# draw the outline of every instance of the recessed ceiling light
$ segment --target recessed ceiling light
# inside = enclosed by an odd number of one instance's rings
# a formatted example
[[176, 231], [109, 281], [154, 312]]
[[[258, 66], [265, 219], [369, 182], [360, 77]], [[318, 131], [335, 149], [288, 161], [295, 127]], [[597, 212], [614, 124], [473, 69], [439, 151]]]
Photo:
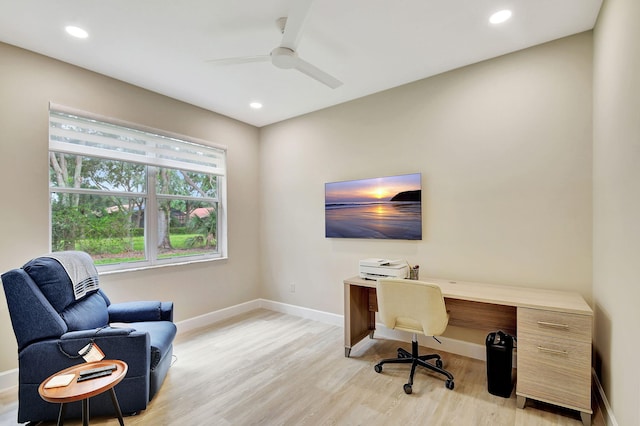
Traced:
[[74, 26], [66, 26], [65, 29], [67, 33], [74, 37], [79, 38], [87, 38], [89, 33], [85, 30], [81, 28]]
[[511, 10], [501, 10], [492, 14], [489, 20], [491, 24], [499, 24], [504, 22], [511, 18], [512, 14]]
[[261, 109], [263, 105], [259, 102], [255, 102], [255, 101], [250, 103], [250, 107], [253, 109]]

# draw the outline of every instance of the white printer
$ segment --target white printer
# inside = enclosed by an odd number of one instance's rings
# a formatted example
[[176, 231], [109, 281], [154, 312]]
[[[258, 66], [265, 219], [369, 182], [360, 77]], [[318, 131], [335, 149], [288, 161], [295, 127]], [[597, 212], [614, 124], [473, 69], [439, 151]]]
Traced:
[[382, 278], [407, 278], [409, 273], [409, 268], [407, 262], [403, 261], [372, 258], [359, 260], [359, 275], [361, 278], [375, 280]]

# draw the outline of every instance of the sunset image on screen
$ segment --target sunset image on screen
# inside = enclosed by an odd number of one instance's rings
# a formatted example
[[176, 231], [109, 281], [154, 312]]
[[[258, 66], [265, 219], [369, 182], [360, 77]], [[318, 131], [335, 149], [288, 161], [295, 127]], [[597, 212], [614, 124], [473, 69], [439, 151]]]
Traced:
[[418, 240], [422, 238], [421, 203], [421, 173], [395, 176], [328, 183], [325, 186], [325, 223], [326, 237], [335, 238], [370, 238], [405, 239]]

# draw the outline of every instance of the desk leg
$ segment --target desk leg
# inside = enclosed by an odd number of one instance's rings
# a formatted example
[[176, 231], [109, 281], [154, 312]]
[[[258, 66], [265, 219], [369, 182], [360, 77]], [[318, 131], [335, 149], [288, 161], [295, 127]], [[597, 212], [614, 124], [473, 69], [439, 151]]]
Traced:
[[124, 426], [123, 416], [122, 415], [117, 398], [117, 397], [113, 388], [110, 388], [110, 393], [113, 405], [115, 410], [118, 417], [119, 422], [120, 426]]
[[352, 346], [359, 342], [368, 335], [372, 339], [375, 328], [375, 312], [370, 309], [370, 297], [371, 288], [345, 284], [344, 291], [344, 318], [345, 324], [344, 329], [345, 345], [345, 357], [349, 357]]
[[63, 426], [64, 416], [65, 418], [66, 407], [65, 403], [61, 403], [60, 406], [59, 414], [57, 424], [59, 426]]
[[376, 326], [375, 321], [375, 313], [374, 311], [370, 311], [368, 312], [369, 318], [369, 338], [372, 339], [374, 338], [374, 334]]
[[89, 424], [89, 398], [86, 398], [82, 400], [82, 416], [83, 426], [88, 426]]

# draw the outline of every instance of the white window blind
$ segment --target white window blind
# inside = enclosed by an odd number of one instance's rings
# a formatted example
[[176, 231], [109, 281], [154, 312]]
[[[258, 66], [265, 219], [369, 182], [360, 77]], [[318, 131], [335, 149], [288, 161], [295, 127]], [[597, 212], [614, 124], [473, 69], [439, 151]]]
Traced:
[[183, 170], [224, 176], [226, 171], [226, 151], [220, 148], [203, 145], [146, 130], [138, 129], [108, 122], [50, 107], [49, 150], [59, 152], [101, 158], [106, 158]]

